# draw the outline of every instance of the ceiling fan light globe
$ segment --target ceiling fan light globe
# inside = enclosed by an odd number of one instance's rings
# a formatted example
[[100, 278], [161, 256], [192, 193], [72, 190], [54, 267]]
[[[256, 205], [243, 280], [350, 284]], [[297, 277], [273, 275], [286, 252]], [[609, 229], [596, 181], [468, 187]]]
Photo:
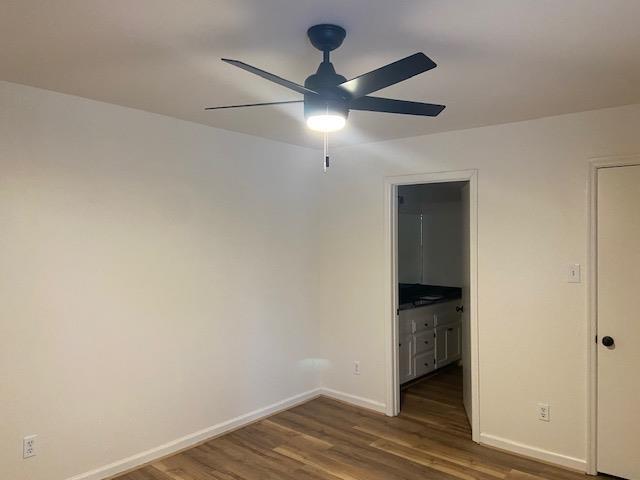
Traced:
[[336, 114], [320, 114], [316, 115], [312, 115], [307, 118], [307, 126], [312, 130], [326, 133], [338, 131], [344, 127], [346, 123], [346, 119], [344, 116]]

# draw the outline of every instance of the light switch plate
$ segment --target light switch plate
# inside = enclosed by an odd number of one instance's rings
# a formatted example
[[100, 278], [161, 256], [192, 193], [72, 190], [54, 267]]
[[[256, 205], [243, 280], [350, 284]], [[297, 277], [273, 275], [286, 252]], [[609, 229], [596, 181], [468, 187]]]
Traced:
[[567, 281], [570, 283], [581, 283], [581, 268], [580, 264], [569, 264]]

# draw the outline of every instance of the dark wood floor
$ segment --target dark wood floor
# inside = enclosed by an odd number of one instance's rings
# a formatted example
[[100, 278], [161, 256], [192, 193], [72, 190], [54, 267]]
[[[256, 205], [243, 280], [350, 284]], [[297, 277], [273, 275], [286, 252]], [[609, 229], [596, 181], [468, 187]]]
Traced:
[[477, 445], [471, 441], [470, 429], [461, 402], [461, 374], [457, 368], [450, 368], [434, 376], [418, 382], [403, 392], [401, 416], [392, 418], [325, 398], [319, 398], [120, 477], [119, 480], [399, 480], [450, 479], [563, 480], [586, 479], [584, 475]]

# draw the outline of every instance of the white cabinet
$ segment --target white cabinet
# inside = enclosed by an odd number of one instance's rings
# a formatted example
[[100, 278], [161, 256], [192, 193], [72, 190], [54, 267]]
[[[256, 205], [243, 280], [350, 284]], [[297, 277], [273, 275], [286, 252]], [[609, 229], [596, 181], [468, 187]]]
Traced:
[[405, 383], [427, 373], [459, 360], [461, 356], [461, 317], [456, 309], [460, 304], [460, 300], [456, 300], [437, 304], [400, 311], [399, 320], [399, 372], [400, 384]]
[[435, 335], [433, 329], [421, 332], [415, 333], [415, 340], [416, 354], [423, 353], [429, 351], [433, 351], [435, 346]]
[[433, 351], [414, 356], [414, 361], [416, 368], [416, 376], [413, 378], [416, 378], [432, 371], [436, 368], [436, 364], [434, 358], [434, 352]]
[[399, 339], [399, 379], [401, 384], [415, 378], [414, 364], [413, 360], [414, 354], [414, 345], [413, 336], [411, 333], [401, 335]]
[[436, 354], [435, 361], [441, 366], [445, 364], [447, 359], [446, 342], [446, 331], [447, 327], [441, 326], [436, 329], [436, 338], [435, 338], [437, 350]]
[[446, 337], [447, 357], [446, 361], [449, 363], [459, 360], [461, 357], [461, 336], [462, 326], [460, 320], [456, 324], [451, 326], [447, 328]]
[[458, 323], [440, 326], [436, 328], [436, 369], [444, 366], [460, 359], [461, 345], [461, 322], [456, 322]]

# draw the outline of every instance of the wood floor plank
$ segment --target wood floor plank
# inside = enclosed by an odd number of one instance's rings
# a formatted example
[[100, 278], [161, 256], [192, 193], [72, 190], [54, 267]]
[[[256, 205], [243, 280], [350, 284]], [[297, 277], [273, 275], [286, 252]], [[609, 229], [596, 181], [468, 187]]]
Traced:
[[118, 480], [513, 480], [587, 480], [583, 474], [476, 444], [471, 439], [471, 430], [462, 405], [462, 376], [459, 367], [449, 367], [409, 385], [401, 393], [401, 414], [397, 417], [390, 417], [324, 397], [316, 399], [121, 476]]
[[192, 459], [188, 456], [179, 454], [162, 460], [152, 464], [157, 469], [163, 472], [174, 480], [229, 480], [229, 477], [219, 472], [217, 472], [211, 467], [203, 464]]
[[173, 480], [171, 477], [151, 466], [146, 466], [139, 469], [129, 473], [119, 478], [119, 480]]
[[350, 423], [345, 424], [330, 418], [323, 419], [317, 416], [302, 415], [291, 412], [284, 412], [270, 419], [274, 422], [298, 430], [306, 431], [309, 435], [334, 445], [340, 443], [352, 444], [355, 440], [370, 443], [376, 438], [363, 432], [354, 431]]
[[308, 445], [309, 448], [314, 448], [325, 449], [330, 448], [334, 445], [329, 442], [308, 434], [302, 431], [293, 429], [269, 420], [265, 420], [255, 428], [262, 431], [261, 427], [267, 427], [281, 432], [285, 438], [283, 440], [294, 443], [297, 445], [303, 444]]
[[384, 440], [378, 440], [370, 446], [398, 456], [405, 459], [452, 475], [458, 478], [465, 479], [483, 479], [487, 480], [504, 479], [508, 476], [504, 469], [494, 468], [475, 462], [463, 461], [455, 457], [449, 457], [417, 448], [399, 445], [395, 443]]
[[542, 477], [536, 476], [515, 470], [512, 470], [507, 478], [507, 480], [544, 480], [544, 478]]

